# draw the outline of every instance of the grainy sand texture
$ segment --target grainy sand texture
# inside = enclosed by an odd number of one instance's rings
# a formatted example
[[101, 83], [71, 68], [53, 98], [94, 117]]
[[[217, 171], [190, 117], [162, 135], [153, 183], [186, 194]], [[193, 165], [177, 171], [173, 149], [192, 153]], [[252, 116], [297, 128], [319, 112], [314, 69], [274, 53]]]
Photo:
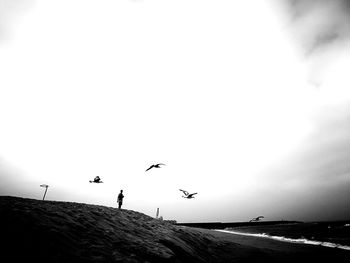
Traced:
[[319, 260], [328, 260], [334, 262], [349, 262], [350, 252], [338, 249], [298, 244], [294, 244], [255, 237], [250, 237], [217, 232], [212, 230], [200, 229], [174, 225], [134, 211], [81, 203], [36, 200], [16, 197], [0, 196], [0, 230], [2, 242], [0, 258], [1, 262], [146, 262], [291, 262], [315, 262]]

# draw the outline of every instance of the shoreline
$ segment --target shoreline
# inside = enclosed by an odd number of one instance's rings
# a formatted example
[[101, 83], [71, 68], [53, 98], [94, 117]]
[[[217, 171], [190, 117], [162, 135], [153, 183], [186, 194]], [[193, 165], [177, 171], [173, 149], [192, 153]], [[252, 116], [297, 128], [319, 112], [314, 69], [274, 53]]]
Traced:
[[297, 244], [301, 244], [317, 246], [321, 246], [331, 248], [341, 249], [350, 251], [350, 246], [343, 245], [334, 243], [305, 239], [299, 239], [287, 238], [280, 236], [273, 236], [265, 234], [261, 234], [247, 233], [235, 231], [226, 230], [218, 229], [214, 229], [214, 231], [231, 234], [247, 236], [255, 237], [260, 238], [265, 238], [275, 240], [277, 241], [290, 243]]
[[289, 262], [315, 262], [319, 260], [330, 260], [333, 262], [347, 262], [350, 257], [350, 250], [337, 249], [335, 248], [302, 243], [282, 242], [283, 241], [267, 238], [263, 238], [255, 236], [251, 236], [234, 233], [229, 233], [212, 229], [203, 229], [195, 228], [204, 233], [209, 234], [225, 242], [234, 243], [244, 247], [250, 247], [258, 250], [270, 257], [272, 262]]
[[174, 225], [180, 226], [184, 226], [197, 228], [208, 229], [222, 229], [234, 227], [254, 226], [263, 225], [270, 225], [285, 224], [289, 224], [304, 223], [300, 221], [291, 221], [279, 220], [277, 221], [269, 221], [249, 222], [217, 222], [187, 223], [177, 223]]

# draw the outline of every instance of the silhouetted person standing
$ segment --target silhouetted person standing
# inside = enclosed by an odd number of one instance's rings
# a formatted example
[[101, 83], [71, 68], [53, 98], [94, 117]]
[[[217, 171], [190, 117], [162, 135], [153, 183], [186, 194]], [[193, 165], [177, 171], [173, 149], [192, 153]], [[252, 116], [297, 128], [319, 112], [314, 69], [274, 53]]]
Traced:
[[123, 194], [123, 190], [121, 190], [118, 196], [117, 200], [118, 206], [118, 207], [120, 210], [123, 202], [124, 195]]

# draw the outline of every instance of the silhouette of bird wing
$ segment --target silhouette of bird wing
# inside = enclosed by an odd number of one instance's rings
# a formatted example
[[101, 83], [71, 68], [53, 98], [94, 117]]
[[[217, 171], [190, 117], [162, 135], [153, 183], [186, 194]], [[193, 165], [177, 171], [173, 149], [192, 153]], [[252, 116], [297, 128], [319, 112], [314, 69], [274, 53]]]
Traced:
[[192, 196], [197, 194], [198, 193], [193, 193], [188, 195], [190, 196], [188, 197], [192, 197]]
[[187, 197], [189, 193], [187, 191], [180, 189], [178, 190], [182, 191]]
[[147, 171], [153, 168], [154, 166], [155, 165], [151, 165], [148, 169], [145, 170]]
[[104, 182], [100, 180], [98, 181], [93, 181], [91, 180], [88, 182], [93, 183], [102, 183]]
[[152, 168], [160, 168], [160, 165], [166, 165], [162, 163], [157, 163], [159, 164], [155, 164], [151, 165], [148, 169], [145, 170], [147, 171], [151, 169]]

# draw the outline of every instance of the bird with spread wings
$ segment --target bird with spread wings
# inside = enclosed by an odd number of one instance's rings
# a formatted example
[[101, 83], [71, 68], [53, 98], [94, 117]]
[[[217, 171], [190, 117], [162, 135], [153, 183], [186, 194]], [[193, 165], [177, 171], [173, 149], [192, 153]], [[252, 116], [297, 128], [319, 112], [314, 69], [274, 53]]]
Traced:
[[153, 168], [161, 168], [160, 164], [161, 165], [166, 165], [162, 163], [157, 163], [159, 164], [155, 164], [151, 165], [148, 169], [145, 170], [147, 171]]
[[263, 216], [259, 216], [257, 217], [252, 219], [248, 222], [255, 222], [259, 221], [263, 218], [265, 217]]
[[103, 183], [99, 176], [97, 176], [93, 179], [95, 180], [91, 180], [88, 182], [93, 183]]
[[179, 190], [183, 192], [185, 196], [181, 196], [184, 198], [190, 199], [194, 198], [194, 195], [198, 194], [196, 193], [188, 194], [190, 193], [184, 190], [180, 189]]

